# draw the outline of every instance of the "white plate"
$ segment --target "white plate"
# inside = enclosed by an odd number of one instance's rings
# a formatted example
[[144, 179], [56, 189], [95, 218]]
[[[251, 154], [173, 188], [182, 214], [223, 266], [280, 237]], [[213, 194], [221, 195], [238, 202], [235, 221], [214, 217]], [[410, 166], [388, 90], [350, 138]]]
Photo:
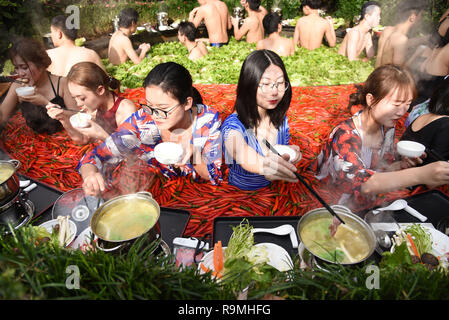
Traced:
[[[293, 268], [293, 263], [290, 256], [286, 250], [280, 246], [273, 243], [259, 243], [254, 246], [265, 246], [266, 250], [267, 250], [268, 254], [269, 261], [267, 263], [271, 266], [282, 272], [290, 270]], [[213, 257], [214, 249], [205, 255], [201, 261], [204, 266], [213, 271], [215, 271], [213, 263]], [[202, 275], [205, 273], [201, 266], [198, 266], [198, 269]], [[221, 249], [225, 252], [226, 246]], [[225, 261], [225, 255], [224, 258]]]
[[79, 249], [81, 247], [85, 244], [90, 244], [91, 238], [94, 237], [94, 239], [96, 238], [94, 234], [92, 232], [90, 227], [88, 227], [80, 233], [71, 245], [71, 248], [75, 249]]
[[[59, 223], [58, 219], [53, 219], [38, 225], [41, 227], [43, 227], [51, 234], [53, 230], [53, 227], [59, 224]], [[67, 241], [66, 242], [66, 246], [68, 246], [71, 244], [75, 237], [77, 230], [76, 224], [73, 221], [69, 220], [68, 219], [69, 223], [70, 230], [72, 234], [71, 238]]]
[[161, 143], [157, 144], [154, 150], [154, 155], [157, 161], [161, 163], [166, 165], [178, 163], [182, 160], [182, 157], [184, 152], [182, 146], [178, 144], [170, 142], [163, 142], [165, 143]]

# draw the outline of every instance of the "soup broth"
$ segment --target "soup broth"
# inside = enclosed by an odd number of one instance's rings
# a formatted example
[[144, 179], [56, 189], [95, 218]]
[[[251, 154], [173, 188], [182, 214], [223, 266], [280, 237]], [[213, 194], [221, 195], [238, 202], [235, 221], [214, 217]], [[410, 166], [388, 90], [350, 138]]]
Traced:
[[1, 164], [0, 167], [0, 184], [6, 181], [7, 180], [14, 174], [15, 170], [11, 165], [7, 164]]
[[338, 226], [336, 234], [331, 238], [329, 227], [333, 221], [333, 217], [322, 217], [308, 221], [304, 225], [300, 233], [301, 239], [306, 247], [315, 255], [321, 258], [331, 261], [341, 263], [352, 263], [360, 261], [367, 257], [370, 249], [368, 240], [362, 230], [349, 221], [345, 221], [345, 223]]
[[158, 215], [156, 207], [148, 201], [141, 199], [133, 199], [120, 201], [104, 210], [106, 210], [97, 222], [96, 229], [97, 236], [102, 239], [112, 241], [128, 240], [138, 237], [155, 225]]

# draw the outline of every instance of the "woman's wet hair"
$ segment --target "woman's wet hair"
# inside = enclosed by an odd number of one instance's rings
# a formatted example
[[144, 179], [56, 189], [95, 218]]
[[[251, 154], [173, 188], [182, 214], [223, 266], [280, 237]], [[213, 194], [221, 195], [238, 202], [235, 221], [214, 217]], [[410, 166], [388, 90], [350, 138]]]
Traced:
[[144, 87], [155, 86], [160, 87], [164, 93], [170, 93], [179, 103], [184, 104], [186, 103], [188, 97], [193, 97], [193, 104], [202, 103], [201, 95], [197, 92], [194, 91], [192, 78], [188, 70], [183, 66], [174, 62], [165, 62], [167, 63], [162, 63], [156, 66], [149, 72], [144, 81]]
[[266, 34], [270, 35], [270, 34], [278, 31], [279, 24], [281, 23], [281, 19], [279, 15], [276, 13], [268, 13], [263, 19], [263, 26], [266, 33]]
[[179, 24], [179, 28], [178, 30], [180, 34], [186, 36], [188, 40], [192, 42], [195, 41], [196, 29], [193, 23], [191, 22], [184, 22], [184, 21]]
[[119, 21], [118, 23], [119, 27], [128, 28], [133, 24], [131, 23], [137, 23], [139, 17], [138, 13], [135, 9], [131, 8], [126, 8], [122, 10], [121, 10], [119, 14]]
[[77, 38], [78, 29], [74, 28], [67, 28], [66, 22], [67, 18], [67, 17], [63, 15], [59, 15], [54, 17], [51, 21], [51, 25], [59, 30], [69, 39], [73, 41]]
[[[388, 64], [377, 68], [370, 74], [364, 84], [360, 85], [356, 85], [357, 90], [358, 91], [350, 95], [349, 105], [348, 109], [355, 105], [361, 105], [364, 107], [371, 107], [375, 105], [395, 90], [397, 90], [400, 96], [406, 93], [411, 92], [414, 100], [417, 96], [417, 92], [414, 80], [411, 74], [407, 70], [392, 64]], [[371, 94], [373, 96], [374, 100], [371, 106], [368, 106], [366, 99], [367, 94]]]
[[442, 115], [449, 115], [449, 77], [446, 77], [435, 89], [430, 99], [428, 107], [429, 111], [433, 114]]
[[[271, 65], [276, 65], [282, 70], [285, 82], [289, 83], [289, 79], [282, 59], [274, 52], [268, 50], [257, 50], [250, 53], [245, 60], [242, 66], [237, 87], [236, 101], [233, 109], [237, 112], [239, 119], [244, 125], [248, 129], [257, 127], [261, 119], [258, 111], [257, 98], [257, 93], [262, 76], [266, 70]], [[279, 128], [283, 122], [291, 101], [292, 93], [291, 85], [289, 85], [277, 107], [271, 110], [267, 110], [267, 113], [275, 127]]]
[[120, 88], [120, 82], [116, 79], [110, 76], [101, 68], [97, 64], [90, 62], [81, 62], [72, 66], [67, 76], [68, 82], [74, 83], [81, 86], [88, 88], [90, 91], [95, 92], [99, 86], [103, 86], [107, 90], [116, 90]]
[[12, 62], [16, 57], [20, 57], [27, 65], [30, 61], [35, 65], [41, 68], [46, 69], [50, 66], [52, 62], [45, 49], [44, 45], [40, 42], [34, 39], [28, 38], [19, 38], [13, 41], [11, 48], [9, 50], [9, 56]]

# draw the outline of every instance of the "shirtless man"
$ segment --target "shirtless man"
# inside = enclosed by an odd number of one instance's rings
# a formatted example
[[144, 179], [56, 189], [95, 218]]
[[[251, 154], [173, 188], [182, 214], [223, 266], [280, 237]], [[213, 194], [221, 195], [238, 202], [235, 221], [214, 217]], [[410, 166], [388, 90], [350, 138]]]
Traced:
[[[256, 10], [259, 19], [263, 27], [263, 19], [268, 13], [268, 11], [261, 5], [259, 5], [259, 7], [257, 11]], [[247, 3], [247, 0], [240, 0], [240, 3], [243, 8], [244, 8], [246, 3]]]
[[234, 35], [236, 40], [241, 40], [246, 34], [246, 39], [247, 43], [256, 43], [264, 38], [264, 32], [263, 27], [258, 15], [260, 4], [260, 0], [247, 0], [244, 6], [246, 11], [248, 12], [248, 17], [244, 21], [241, 27], [239, 29], [239, 19], [234, 17], [231, 18], [234, 31]]
[[135, 64], [139, 64], [145, 57], [151, 46], [147, 43], [141, 43], [136, 53], [129, 37], [137, 30], [138, 13], [133, 8], [126, 8], [121, 11], [119, 15], [119, 28], [112, 36], [109, 42], [108, 53], [109, 62], [115, 65], [119, 65], [125, 62], [129, 59]]
[[93, 50], [75, 45], [75, 40], [77, 37], [77, 29], [68, 29], [66, 25], [66, 16], [60, 15], [52, 19], [50, 28], [51, 32], [51, 38], [55, 48], [47, 50], [47, 53], [51, 59], [52, 63], [47, 69], [52, 74], [60, 76], [66, 76], [74, 64], [81, 62], [92, 62], [104, 69], [104, 67], [98, 54]]
[[425, 5], [419, 1], [402, 0], [402, 1], [398, 6], [396, 11], [398, 15], [398, 23], [394, 26], [385, 28], [379, 40], [378, 52], [376, 60], [376, 67], [387, 64], [394, 64], [402, 66], [406, 63], [406, 54], [410, 44], [407, 35], [411, 28], [415, 26], [420, 22]]
[[275, 52], [281, 56], [288, 56], [294, 54], [295, 48], [294, 44], [291, 38], [290, 39], [279, 36], [282, 30], [281, 17], [276, 13], [269, 13], [264, 17], [263, 21], [263, 25], [268, 37], [265, 39], [258, 41], [256, 48], [258, 50], [267, 49]]
[[379, 3], [375, 1], [368, 1], [362, 6], [361, 15], [361, 20], [359, 24], [348, 31], [338, 51], [338, 53], [347, 57], [351, 61], [360, 60], [360, 56], [364, 50], [367, 56], [361, 60], [366, 61], [374, 56], [374, 50], [371, 33], [370, 34], [371, 29], [379, 24], [380, 20], [381, 8]]
[[293, 41], [295, 45], [301, 46], [309, 50], [320, 48], [324, 35], [330, 47], [334, 47], [336, 43], [336, 36], [331, 16], [325, 19], [319, 16], [318, 10], [322, 7], [321, 0], [306, 0], [302, 2], [303, 8], [303, 12], [306, 16], [299, 19], [297, 22], [294, 33]]
[[178, 39], [187, 49], [189, 53], [189, 59], [196, 60], [202, 57], [208, 53], [207, 49], [205, 45], [202, 41], [195, 41], [195, 37], [196, 29], [192, 22], [182, 22], [179, 24], [178, 35]]
[[[227, 30], [229, 25], [229, 12], [227, 17], [224, 12], [223, 7], [217, 0], [197, 0], [201, 7], [196, 7], [190, 12], [188, 20], [194, 24], [195, 28], [198, 28], [203, 19], [208, 33], [210, 45], [216, 47], [220, 47], [228, 43], [228, 37]], [[221, 19], [217, 19], [218, 16]]]

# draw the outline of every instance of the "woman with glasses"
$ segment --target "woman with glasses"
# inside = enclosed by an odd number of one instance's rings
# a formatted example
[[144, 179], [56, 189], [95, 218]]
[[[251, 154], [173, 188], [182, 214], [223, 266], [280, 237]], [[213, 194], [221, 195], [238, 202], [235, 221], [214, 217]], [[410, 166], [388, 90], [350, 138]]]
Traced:
[[95, 141], [100, 140], [104, 141], [122, 123], [138, 109], [132, 101], [117, 96], [113, 90], [118, 89], [120, 85], [119, 81], [107, 75], [107, 73], [97, 65], [91, 62], [81, 62], [73, 65], [67, 76], [68, 86], [70, 93], [76, 101], [78, 107], [92, 116], [92, 120], [88, 120], [88, 126], [81, 128], [71, 126], [70, 117], [75, 113], [70, 111], [61, 109], [59, 105], [53, 103], [47, 104], [47, 112], [50, 117], [54, 119], [59, 120], [73, 141], [80, 144], [84, 144]]
[[[158, 64], [147, 76], [144, 82], [146, 101], [139, 110], [118, 127], [117, 131], [111, 134], [104, 143], [85, 155], [81, 160], [78, 167], [83, 179], [83, 188], [86, 194], [95, 196], [104, 191], [105, 187], [104, 169], [106, 164], [114, 164], [123, 159], [139, 159], [145, 161], [150, 166], [159, 168], [163, 174], [169, 177], [178, 176], [191, 176], [195, 179], [202, 178], [208, 180], [213, 184], [218, 184], [222, 178], [220, 169], [222, 161], [220, 127], [221, 123], [218, 112], [201, 103], [201, 98], [199, 94], [192, 86], [192, 79], [190, 73], [182, 66], [173, 62]], [[168, 165], [160, 163], [155, 159], [154, 152], [155, 147], [162, 142], [172, 142], [181, 145], [184, 151], [183, 159], [179, 163]]]
[[272, 145], [289, 145], [289, 129], [286, 114], [289, 107], [292, 95], [292, 91], [284, 65], [280, 57], [275, 53], [269, 50], [257, 50], [248, 55], [242, 66], [237, 89], [237, 95], [233, 113], [222, 124], [223, 147], [226, 163], [229, 167], [229, 184], [244, 190], [255, 190], [269, 185], [271, 180], [284, 180], [290, 182], [297, 182], [295, 174], [296, 168], [294, 164], [300, 160], [301, 154], [298, 146], [290, 145], [296, 152], [295, 159], [289, 159], [288, 155], [278, 156], [269, 150], [264, 141], [268, 141]]

